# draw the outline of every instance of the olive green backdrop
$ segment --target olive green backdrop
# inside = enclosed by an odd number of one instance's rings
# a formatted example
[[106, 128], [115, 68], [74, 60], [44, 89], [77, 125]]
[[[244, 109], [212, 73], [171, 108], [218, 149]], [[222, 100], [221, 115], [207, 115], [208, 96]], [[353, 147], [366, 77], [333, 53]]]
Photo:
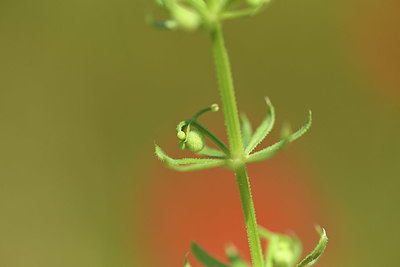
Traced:
[[[151, 169], [160, 164], [153, 155], [153, 140], [176, 142], [173, 130], [177, 121], [204, 106], [219, 100], [209, 40], [205, 32], [190, 34], [154, 30], [145, 23], [145, 12], [162, 15], [151, 1], [137, 0], [98, 1], [0, 0], [0, 265], [8, 267], [83, 266], [152, 266], [141, 251], [151, 251], [140, 242], [150, 230], [140, 222], [145, 209], [144, 194], [151, 186]], [[269, 95], [277, 109], [278, 121], [289, 120], [298, 125], [304, 120], [309, 108], [313, 110], [314, 122], [310, 135], [298, 144], [319, 177], [316, 183], [330, 206], [335, 206], [341, 218], [330, 218], [347, 231], [346, 242], [339, 237], [329, 236], [335, 250], [327, 250], [327, 260], [321, 261], [321, 266], [394, 266], [397, 262], [399, 231], [400, 141], [400, 83], [394, 78], [387, 82], [384, 73], [399, 73], [399, 46], [391, 45], [400, 41], [398, 31], [390, 31], [398, 26], [393, 10], [399, 10], [396, 1], [360, 1], [275, 0], [269, 8], [255, 18], [233, 21], [226, 24], [226, 36], [231, 59], [240, 107], [256, 120], [261, 120], [265, 111], [263, 96]], [[373, 20], [387, 22], [380, 29]], [[385, 38], [386, 42], [374, 45], [373, 41]]]

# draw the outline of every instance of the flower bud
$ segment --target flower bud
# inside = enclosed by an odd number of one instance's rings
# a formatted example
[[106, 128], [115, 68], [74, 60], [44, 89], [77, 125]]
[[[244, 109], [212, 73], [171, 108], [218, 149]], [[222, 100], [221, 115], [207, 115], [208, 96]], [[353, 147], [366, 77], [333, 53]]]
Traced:
[[212, 104], [211, 107], [211, 111], [215, 112], [219, 111], [219, 107], [218, 104]]
[[185, 132], [184, 131], [180, 131], [177, 133], [177, 137], [181, 140], [185, 140], [186, 136]]
[[176, 3], [174, 3], [170, 5], [170, 11], [173, 18], [177, 23], [180, 28], [187, 31], [193, 31], [197, 29], [200, 26], [201, 22], [201, 18], [199, 14], [195, 11], [191, 9]]
[[281, 240], [277, 245], [277, 247], [274, 252], [273, 257], [274, 266], [279, 267], [292, 267], [293, 265], [293, 257], [294, 257], [290, 242], [289, 242], [285, 240]]
[[200, 131], [196, 130], [192, 130], [187, 134], [186, 141], [186, 148], [193, 152], [198, 152], [202, 150], [205, 146], [205, 138], [204, 136]]

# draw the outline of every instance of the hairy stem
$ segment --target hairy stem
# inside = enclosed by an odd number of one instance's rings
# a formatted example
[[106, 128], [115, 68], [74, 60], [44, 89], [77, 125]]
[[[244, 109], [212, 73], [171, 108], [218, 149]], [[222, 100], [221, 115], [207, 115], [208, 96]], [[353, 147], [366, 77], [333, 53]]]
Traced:
[[259, 236], [254, 205], [251, 192], [248, 174], [247, 173], [246, 165], [244, 164], [234, 168], [237, 182], [242, 205], [246, 226], [252, 261], [254, 267], [264, 267], [262, 250]]
[[218, 77], [223, 109], [229, 142], [231, 150], [231, 156], [234, 158], [241, 157], [243, 153], [243, 147], [241, 135], [240, 125], [237, 108], [230, 65], [228, 56], [224, 41], [223, 33], [221, 25], [217, 24], [212, 32], [213, 51], [214, 55], [217, 74]]
[[239, 119], [236, 102], [229, 60], [224, 41], [222, 26], [217, 22], [212, 32], [212, 36], [213, 50], [222, 101], [224, 115], [231, 152], [230, 156], [233, 162], [233, 168], [235, 172], [238, 187], [244, 215], [246, 226], [252, 261], [254, 267], [264, 267], [263, 257], [254, 207], [246, 165], [243, 159], [244, 151], [241, 134]]

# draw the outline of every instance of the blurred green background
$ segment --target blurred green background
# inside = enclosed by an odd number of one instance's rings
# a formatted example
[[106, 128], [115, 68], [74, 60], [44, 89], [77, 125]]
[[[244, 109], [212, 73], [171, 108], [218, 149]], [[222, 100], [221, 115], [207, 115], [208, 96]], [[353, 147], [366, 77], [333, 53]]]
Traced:
[[[152, 0], [117, 1], [0, 0], [0, 266], [11, 267], [34, 266], [158, 266], [155, 259], [161, 252], [154, 250], [147, 240], [153, 232], [146, 219], [149, 209], [148, 198], [157, 190], [159, 175], [165, 170], [153, 155], [154, 139], [172, 153], [176, 152], [175, 124], [201, 108], [219, 100], [209, 39], [205, 33], [188, 34], [155, 30], [145, 24], [145, 12], [160, 14]], [[278, 126], [289, 120], [296, 129], [305, 119], [308, 109], [312, 109], [314, 118], [311, 133], [284, 153], [301, 162], [317, 199], [315, 220], [328, 228], [330, 243], [320, 266], [396, 266], [399, 246], [400, 162], [400, 32], [400, 5], [398, 0], [374, 1], [370, 0], [308, 1], [276, 0], [261, 14], [256, 17], [226, 23], [226, 37], [232, 63], [239, 105], [256, 123], [265, 115], [264, 95], [269, 95], [277, 110]], [[217, 122], [210, 122], [220, 133], [224, 133], [221, 113]], [[170, 240], [158, 240], [167, 248]], [[177, 266], [170, 261], [162, 266]]]

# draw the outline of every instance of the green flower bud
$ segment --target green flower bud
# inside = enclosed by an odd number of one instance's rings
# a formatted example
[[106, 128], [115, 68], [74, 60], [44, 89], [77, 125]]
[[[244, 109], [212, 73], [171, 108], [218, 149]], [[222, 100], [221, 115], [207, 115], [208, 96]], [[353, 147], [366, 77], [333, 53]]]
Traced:
[[187, 31], [195, 31], [200, 26], [201, 22], [201, 18], [199, 14], [195, 11], [191, 9], [176, 3], [174, 3], [170, 5], [170, 11], [173, 18], [177, 23], [180, 28]]
[[293, 253], [290, 242], [289, 242], [285, 240], [280, 240], [277, 246], [277, 247], [274, 252], [273, 257], [274, 266], [277, 267], [292, 267], [293, 265], [294, 256]]
[[186, 136], [185, 132], [181, 131], [180, 131], [177, 133], [177, 137], [181, 140], [185, 140]]
[[211, 107], [211, 111], [216, 112], [220, 109], [219, 108], [218, 104], [212, 104]]
[[200, 131], [196, 130], [192, 130], [187, 134], [186, 141], [186, 148], [193, 152], [198, 152], [202, 150], [205, 146], [205, 138], [203, 134]]

